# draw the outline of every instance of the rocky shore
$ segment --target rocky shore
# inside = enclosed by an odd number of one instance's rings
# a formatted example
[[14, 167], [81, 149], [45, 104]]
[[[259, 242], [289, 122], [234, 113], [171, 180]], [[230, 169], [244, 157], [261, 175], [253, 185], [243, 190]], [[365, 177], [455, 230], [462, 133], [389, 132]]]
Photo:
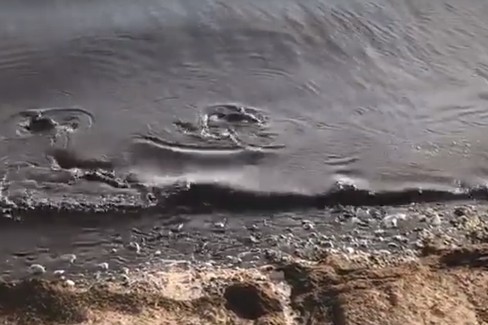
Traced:
[[[369, 324], [488, 324], [488, 206], [481, 204], [439, 204], [398, 207], [380, 214], [369, 208], [364, 209], [341, 207], [329, 212], [336, 217], [324, 219], [316, 215], [309, 218], [279, 220], [281, 227], [271, 227], [250, 219], [246, 231], [232, 232], [232, 223], [212, 222], [213, 231], [193, 238], [201, 242], [201, 258], [193, 258], [147, 263], [143, 266], [112, 269], [108, 264], [98, 263], [96, 277], [46, 269], [43, 265], [31, 266], [31, 275], [23, 279], [7, 280], [0, 284], [0, 323], [5, 324], [291, 324], [332, 324], [336, 325]], [[146, 239], [126, 246], [135, 253], [153, 249]], [[172, 234], [180, 243], [185, 241], [185, 227], [172, 226]], [[245, 238], [241, 246], [230, 248], [237, 238]], [[172, 256], [164, 249], [155, 255]]]

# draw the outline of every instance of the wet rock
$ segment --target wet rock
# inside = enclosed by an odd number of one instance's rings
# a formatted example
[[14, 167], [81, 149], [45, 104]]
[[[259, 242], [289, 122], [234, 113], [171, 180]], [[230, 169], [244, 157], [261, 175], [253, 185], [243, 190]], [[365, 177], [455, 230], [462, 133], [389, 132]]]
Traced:
[[435, 226], [440, 226], [442, 222], [440, 217], [439, 214], [435, 213], [436, 214], [433, 214], [431, 218], [430, 223]]
[[387, 216], [383, 218], [382, 223], [384, 227], [389, 228], [397, 228], [398, 226], [398, 221], [401, 220], [406, 220], [406, 215], [402, 213], [396, 213], [398, 214], [387, 215]]
[[105, 271], [109, 269], [109, 264], [105, 262], [101, 263], [100, 262], [97, 266], [97, 268], [103, 271]]
[[307, 220], [303, 220], [302, 223], [302, 228], [305, 230], [310, 231], [308, 230], [313, 230], [315, 227], [313, 223], [311, 221]]
[[397, 243], [393, 242], [390, 242], [386, 245], [388, 245], [388, 247], [396, 249], [400, 247]]
[[467, 208], [465, 207], [456, 207], [454, 210], [454, 215], [459, 217], [461, 216], [465, 216], [467, 213]]
[[255, 224], [253, 224], [247, 228], [251, 231], [258, 231], [259, 229], [259, 227]]
[[67, 279], [69, 280], [65, 280], [64, 283], [64, 285], [68, 287], [73, 287], [75, 286], [75, 282], [71, 280]]
[[370, 211], [371, 210], [367, 209], [358, 208], [355, 212], [355, 218], [357, 218], [361, 220], [361, 221], [365, 221], [370, 219], [371, 218]]
[[255, 244], [259, 243], [259, 239], [255, 236], [251, 235], [248, 238], [249, 242], [253, 244]]
[[179, 224], [175, 227], [170, 230], [174, 233], [178, 233], [181, 232], [182, 228], [183, 230], [184, 224], [182, 223], [180, 224]]
[[214, 231], [219, 232], [225, 232], [226, 222], [224, 221], [218, 221], [220, 222], [215, 222], [213, 225], [213, 227]]
[[34, 275], [41, 275], [45, 273], [46, 272], [46, 268], [43, 266], [39, 264], [32, 264], [29, 268], [29, 272]]
[[129, 284], [130, 280], [129, 276], [125, 274], [122, 274], [120, 278], [123, 283], [128, 284]]
[[65, 255], [61, 255], [60, 258], [61, 261], [68, 262], [72, 264], [73, 263], [76, 261], [77, 257], [75, 254], [63, 254]]
[[334, 248], [334, 243], [332, 241], [328, 240], [326, 241], [321, 241], [320, 244], [322, 247], [327, 248]]
[[408, 238], [404, 236], [400, 235], [397, 235], [393, 236], [393, 238], [394, 240], [402, 243], [406, 243], [408, 242]]
[[141, 249], [140, 245], [136, 242], [130, 242], [127, 247], [128, 249], [137, 253], [138, 254], [140, 253]]
[[59, 277], [63, 276], [65, 274], [65, 270], [55, 270], [53, 273], [54, 276]]

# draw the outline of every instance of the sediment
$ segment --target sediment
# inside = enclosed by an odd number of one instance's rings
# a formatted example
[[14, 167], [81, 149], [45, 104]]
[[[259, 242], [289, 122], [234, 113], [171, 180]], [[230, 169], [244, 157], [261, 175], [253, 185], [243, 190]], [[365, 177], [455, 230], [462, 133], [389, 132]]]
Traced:
[[164, 271], [154, 270], [102, 282], [81, 281], [75, 284], [59, 280], [30, 279], [0, 284], [0, 319], [3, 324], [258, 324], [320, 324], [343, 325], [390, 324], [488, 324], [488, 244], [482, 243], [453, 248], [448, 248], [438, 244], [428, 243], [414, 257], [365, 253], [345, 254], [324, 252], [323, 256], [314, 261], [296, 259], [255, 268], [234, 268], [230, 269], [215, 267], [176, 268]]

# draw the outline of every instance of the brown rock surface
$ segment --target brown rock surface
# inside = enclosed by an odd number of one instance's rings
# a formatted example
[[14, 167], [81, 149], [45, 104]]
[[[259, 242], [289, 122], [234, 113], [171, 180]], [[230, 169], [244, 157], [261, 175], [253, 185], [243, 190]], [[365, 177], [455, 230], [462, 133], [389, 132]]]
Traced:
[[302, 317], [301, 323], [306, 324], [362, 325], [371, 324], [413, 324], [488, 324], [488, 246], [475, 246], [467, 248], [441, 251], [436, 255], [425, 256], [419, 261], [388, 267], [377, 267], [373, 264], [365, 263], [361, 266], [351, 266], [335, 263], [331, 257], [314, 266], [305, 266], [294, 264], [284, 267], [285, 277], [292, 287], [291, 299], [292, 307], [298, 311]]
[[[150, 282], [136, 281], [128, 287], [121, 284], [85, 284], [67, 288], [58, 283], [36, 280], [0, 284], [0, 323], [7, 324], [227, 324], [254, 324], [258, 325], [303, 324], [363, 325], [372, 324], [398, 325], [415, 324], [488, 324], [488, 245], [482, 244], [456, 249], [429, 249], [424, 256], [409, 261], [391, 256], [380, 261], [372, 255], [365, 254], [354, 256], [331, 254], [317, 263], [295, 262], [269, 270], [230, 270], [218, 269], [174, 271], [176, 275], [157, 273]], [[184, 272], [190, 274], [191, 281], [182, 283], [175, 292], [175, 279], [181, 279]], [[159, 276], [169, 278], [168, 285], [162, 286], [157, 280]], [[276, 271], [283, 272], [284, 277], [276, 278]], [[196, 287], [200, 288], [199, 294], [190, 294]], [[293, 318], [294, 313], [300, 317]]]

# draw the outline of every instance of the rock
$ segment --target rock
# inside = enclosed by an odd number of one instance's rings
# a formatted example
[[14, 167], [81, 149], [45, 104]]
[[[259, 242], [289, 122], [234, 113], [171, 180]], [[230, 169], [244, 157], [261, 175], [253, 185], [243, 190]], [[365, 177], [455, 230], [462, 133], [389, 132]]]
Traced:
[[328, 240], [327, 241], [323, 241], [319, 244], [322, 246], [326, 248], [334, 248], [334, 245], [332, 241]]
[[353, 224], [357, 224], [361, 222], [361, 220], [357, 217], [352, 217], [350, 220], [351, 223]]
[[54, 275], [58, 277], [60, 277], [65, 274], [65, 270], [56, 270], [53, 272], [53, 276]]
[[398, 226], [398, 221], [401, 220], [406, 220], [406, 215], [402, 213], [396, 213], [398, 214], [388, 215], [382, 220], [383, 225], [387, 228], [397, 228]]
[[259, 228], [256, 224], [252, 224], [248, 229], [251, 231], [258, 231], [259, 229]]
[[427, 220], [427, 216], [426, 216], [422, 214], [423, 215], [419, 215], [418, 217], [418, 221], [421, 222], [426, 222]]
[[130, 270], [128, 269], [130, 268], [124, 267], [121, 268], [121, 273], [123, 274], [127, 274], [125, 275], [129, 274]]
[[124, 274], [122, 274], [120, 278], [123, 283], [128, 284], [130, 281], [130, 279], [128, 275]]
[[109, 269], [109, 264], [105, 262], [101, 263], [100, 262], [97, 266], [99, 269], [105, 271]]
[[396, 249], [397, 248], [399, 248], [399, 245], [398, 244], [393, 242], [390, 242], [386, 245], [388, 245], [388, 247]]
[[466, 208], [464, 207], [456, 207], [454, 210], [454, 215], [460, 217], [466, 215]]
[[179, 224], [175, 227], [170, 230], [175, 233], [179, 232], [183, 229], [184, 225], [182, 222], [181, 224]]
[[362, 220], [369, 220], [371, 217], [369, 209], [365, 209], [359, 208], [356, 211], [356, 218], [358, 218]]
[[374, 233], [376, 236], [380, 236], [384, 235], [386, 231], [383, 229], [378, 229], [374, 231]]
[[66, 285], [64, 286], [73, 287], [75, 286], [75, 282], [71, 280], [67, 279], [69, 280], [65, 280], [64, 284]]
[[131, 242], [129, 243], [127, 248], [132, 251], [134, 251], [138, 254], [139, 254], [141, 250], [140, 245], [136, 242]]
[[406, 243], [408, 242], [408, 238], [404, 236], [400, 235], [397, 235], [393, 236], [393, 238], [394, 240], [402, 243]]
[[250, 242], [254, 244], [259, 243], [259, 239], [252, 235], [251, 234], [248, 238]]
[[34, 275], [40, 275], [45, 273], [46, 272], [46, 268], [43, 266], [39, 264], [32, 264], [29, 268], [30, 273]]
[[77, 258], [78, 257], [74, 254], [65, 254], [60, 256], [60, 260], [71, 263], [71, 264], [74, 263]]
[[214, 229], [217, 231], [225, 231], [226, 222], [224, 221], [218, 221], [220, 222], [215, 222], [213, 225]]
[[155, 256], [159, 256], [162, 255], [162, 252], [159, 250], [155, 251], [154, 254]]
[[369, 238], [358, 238], [356, 241], [356, 243], [358, 246], [359, 247], [368, 247], [369, 242]]
[[440, 226], [442, 222], [440, 217], [439, 214], [435, 213], [434, 213], [431, 218], [430, 223], [435, 226]]
[[354, 248], [350, 247], [346, 247], [345, 250], [346, 253], [350, 255], [354, 254], [355, 252]]
[[314, 225], [311, 221], [307, 220], [302, 220], [302, 226], [304, 230], [312, 230], [314, 229]]

